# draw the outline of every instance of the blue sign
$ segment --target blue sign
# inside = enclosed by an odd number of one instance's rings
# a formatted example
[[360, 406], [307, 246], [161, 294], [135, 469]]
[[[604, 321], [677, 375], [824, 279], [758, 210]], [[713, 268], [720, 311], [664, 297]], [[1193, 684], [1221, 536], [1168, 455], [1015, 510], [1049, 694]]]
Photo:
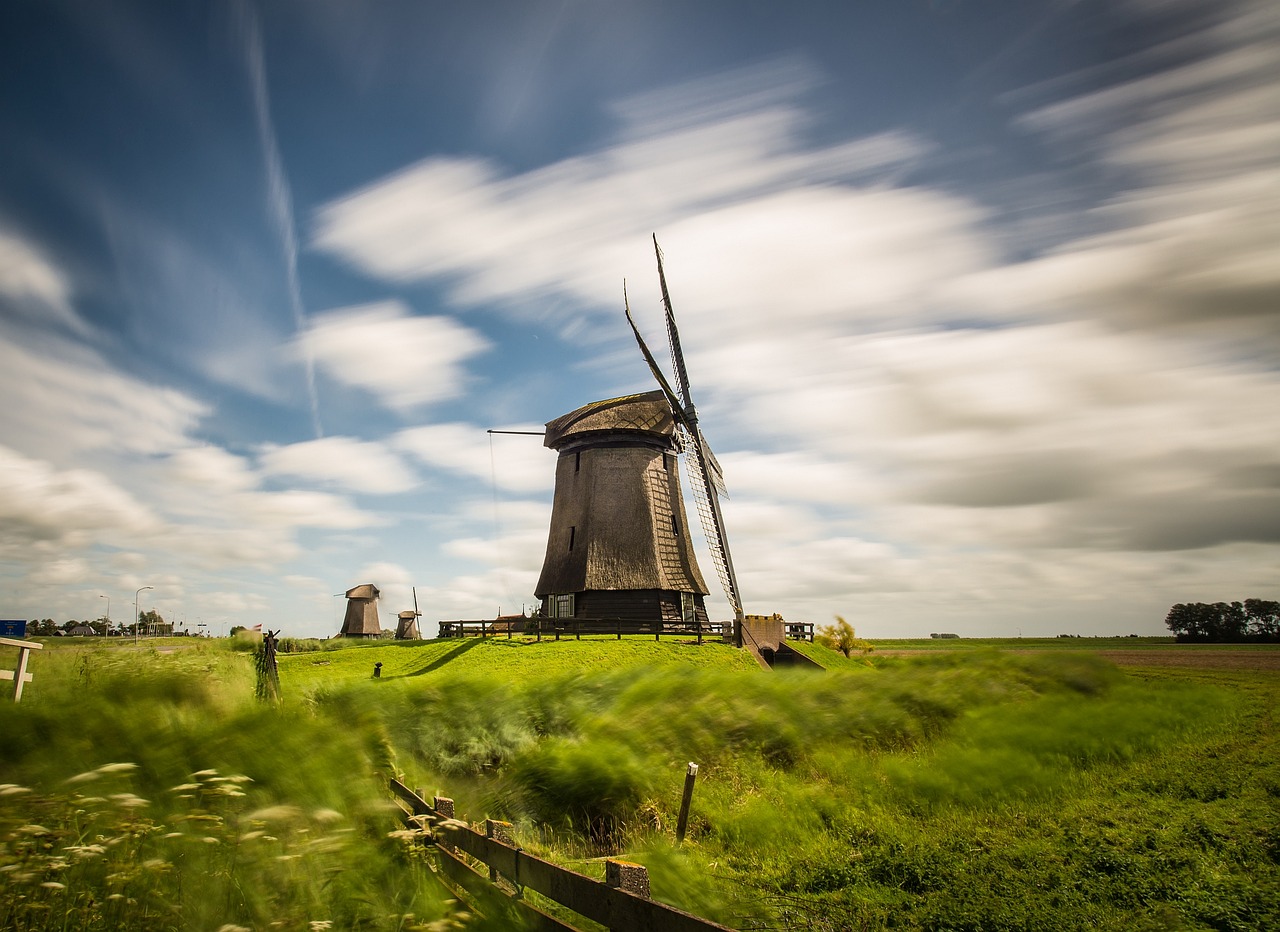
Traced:
[[0, 620], [0, 637], [10, 637], [25, 638], [26, 634], [26, 620]]

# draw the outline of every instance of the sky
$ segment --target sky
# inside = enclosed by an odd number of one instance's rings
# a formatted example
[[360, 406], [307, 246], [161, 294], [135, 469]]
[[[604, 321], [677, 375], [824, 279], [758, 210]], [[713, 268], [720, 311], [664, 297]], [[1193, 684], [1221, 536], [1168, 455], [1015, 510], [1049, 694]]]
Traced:
[[[823, 625], [842, 615], [865, 637], [1161, 634], [1171, 604], [1280, 596], [1280, 6], [1265, 0], [878, 0], [789, 4], [743, 0], [127, 1], [9, 0], [0, 17], [0, 618], [131, 619], [135, 602], [196, 633], [257, 624], [305, 638], [337, 633], [348, 587], [377, 584], [384, 628], [417, 599], [425, 635], [442, 619], [479, 619], [532, 607], [548, 529], [555, 455], [527, 432], [587, 402], [655, 388], [623, 315], [623, 288], [655, 352], [666, 345], [651, 236], [660, 240], [700, 423], [726, 474], [725, 523], [746, 611]], [[713, 619], [731, 615], [718, 589], [707, 599]]]

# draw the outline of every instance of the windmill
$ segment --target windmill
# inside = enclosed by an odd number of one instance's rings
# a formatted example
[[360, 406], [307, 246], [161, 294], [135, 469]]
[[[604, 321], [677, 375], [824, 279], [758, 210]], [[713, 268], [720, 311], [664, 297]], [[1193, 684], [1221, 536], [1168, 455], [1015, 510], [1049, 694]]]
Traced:
[[722, 470], [699, 426], [664, 270], [662, 253], [655, 235], [653, 239], [673, 371], [676, 385], [674, 390], [655, 360], [631, 314], [624, 287], [624, 306], [626, 317], [644, 357], [671, 408], [677, 435], [707, 545], [724, 591], [735, 617], [735, 638], [741, 646], [743, 611], [719, 500], [720, 494], [726, 493]]
[[381, 636], [381, 630], [377, 604], [381, 592], [373, 584], [361, 584], [346, 591], [347, 607], [339, 637], [368, 638], [376, 638]]
[[627, 308], [627, 317], [660, 389], [591, 403], [547, 423], [543, 444], [559, 453], [546, 555], [535, 592], [544, 617], [695, 624], [706, 622], [705, 598], [708, 592], [695, 558], [680, 485], [678, 455], [682, 450], [709, 547], [738, 622], [742, 615], [719, 507], [720, 469], [697, 425], [697, 416], [689, 398], [688, 380], [658, 251], [659, 273], [680, 394], [671, 388], [645, 344]]
[[415, 640], [421, 637], [417, 620], [420, 616], [416, 595], [416, 587], [413, 587], [414, 610], [401, 611], [398, 615], [398, 622], [395, 639], [400, 640]]

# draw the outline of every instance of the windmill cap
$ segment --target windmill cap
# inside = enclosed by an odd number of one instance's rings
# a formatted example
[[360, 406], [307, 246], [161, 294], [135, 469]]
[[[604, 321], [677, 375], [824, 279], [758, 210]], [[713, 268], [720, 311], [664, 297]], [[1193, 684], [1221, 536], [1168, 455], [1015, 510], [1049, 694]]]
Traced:
[[348, 599], [377, 599], [379, 596], [379, 591], [373, 584], [361, 584], [346, 591], [345, 596]]
[[573, 440], [589, 439], [583, 435], [623, 433], [651, 438], [666, 447], [674, 434], [675, 424], [669, 403], [661, 389], [649, 392], [624, 396], [590, 403], [546, 423], [544, 446], [558, 450]]

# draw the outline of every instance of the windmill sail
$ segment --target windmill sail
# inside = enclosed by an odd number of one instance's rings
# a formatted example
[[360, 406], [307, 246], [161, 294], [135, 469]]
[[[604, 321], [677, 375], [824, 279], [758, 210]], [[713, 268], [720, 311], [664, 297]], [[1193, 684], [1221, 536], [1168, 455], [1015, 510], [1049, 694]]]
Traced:
[[666, 281], [661, 252], [655, 236], [654, 244], [676, 385], [674, 390], [663, 374], [631, 315], [624, 286], [624, 306], [627, 319], [647, 364], [671, 405], [683, 451], [689, 454], [685, 461], [705, 538], [727, 598], [738, 622], [744, 617], [719, 501], [719, 494], [725, 491], [722, 470], [698, 426], [696, 410], [693, 404], [677, 327]]

